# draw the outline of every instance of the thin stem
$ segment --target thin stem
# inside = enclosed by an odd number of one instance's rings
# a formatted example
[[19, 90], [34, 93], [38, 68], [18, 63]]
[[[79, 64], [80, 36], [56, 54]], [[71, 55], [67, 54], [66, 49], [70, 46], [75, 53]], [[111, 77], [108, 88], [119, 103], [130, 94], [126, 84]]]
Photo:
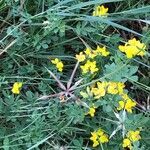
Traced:
[[77, 62], [73, 71], [69, 80], [67, 84], [67, 89], [69, 89], [72, 83], [72, 81], [73, 79], [79, 64], [79, 62]]
[[3, 48], [5, 49], [1, 51], [0, 54], [1, 56], [4, 52], [8, 52], [7, 51], [11, 46], [15, 44], [17, 40], [12, 41], [8, 46], [5, 47], [7, 48]]
[[60, 88], [64, 90], [66, 90], [66, 88], [63, 84], [51, 71], [45, 67], [50, 74], [56, 81], [58, 83]]
[[46, 95], [39, 98], [36, 100], [43, 100], [48, 98], [57, 97], [61, 96], [61, 95], [65, 94], [65, 92], [61, 92], [59, 93], [50, 95]]

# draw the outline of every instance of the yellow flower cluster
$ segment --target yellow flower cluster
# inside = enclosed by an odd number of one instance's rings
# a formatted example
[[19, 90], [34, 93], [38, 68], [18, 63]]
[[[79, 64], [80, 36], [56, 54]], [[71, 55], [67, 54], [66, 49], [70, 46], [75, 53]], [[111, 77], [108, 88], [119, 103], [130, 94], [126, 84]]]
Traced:
[[105, 96], [106, 93], [113, 94], [122, 94], [123, 92], [124, 87], [125, 87], [124, 83], [120, 82], [107, 82], [103, 81], [105, 82], [97, 82], [96, 85], [97, 85], [96, 87], [92, 87], [91, 90], [91, 91], [97, 100], [98, 99], [101, 97]]
[[141, 131], [135, 130], [137, 131], [132, 131], [132, 130], [128, 132], [126, 137], [123, 141], [122, 147], [125, 148], [129, 148], [131, 150], [132, 148], [132, 143], [136, 141], [139, 141], [141, 139], [140, 132]]
[[[84, 52], [80, 52], [80, 53], [76, 55], [76, 59], [80, 62], [82, 62], [86, 60], [87, 59], [93, 59], [97, 56], [105, 56], [105, 57], [109, 55], [109, 53], [106, 48], [107, 47], [103, 47], [97, 46], [97, 49], [96, 50], [92, 50], [92, 49], [88, 47]], [[87, 60], [84, 65], [80, 66], [83, 74], [90, 72], [93, 74], [94, 73], [98, 71], [99, 70], [96, 65], [96, 61]]]
[[102, 5], [103, 6], [97, 6], [93, 12], [93, 16], [107, 16], [108, 15], [107, 11], [108, 13], [108, 8], [106, 8]]
[[102, 129], [98, 129], [97, 131], [91, 132], [92, 137], [91, 135], [90, 140], [92, 140], [93, 144], [93, 147], [95, 147], [99, 145], [100, 144], [107, 143], [109, 141], [107, 133], [106, 135]]
[[122, 100], [119, 101], [118, 104], [117, 110], [121, 110], [125, 109], [127, 112], [132, 113], [132, 109], [136, 106], [136, 102], [135, 102], [125, 93], [124, 92], [124, 87], [125, 87], [124, 83], [120, 82], [108, 82], [104, 81], [102, 82], [98, 82], [97, 81], [96, 86], [90, 87], [92, 88], [88, 87], [87, 88], [86, 92], [81, 91], [80, 94], [83, 98], [88, 98], [92, 96], [94, 96], [95, 99], [98, 99], [104, 96], [108, 93], [109, 94], [113, 94], [113, 95], [117, 94], [121, 96]]
[[105, 57], [109, 55], [110, 54], [108, 50], [107, 50], [105, 46], [103, 47], [97, 46], [96, 50], [92, 50], [92, 49], [88, 47], [89, 48], [86, 48], [84, 52], [80, 52], [80, 53], [76, 55], [76, 59], [80, 62], [84, 62], [82, 61], [86, 60], [86, 58], [88, 58], [92, 59], [96, 57], [97, 56], [104, 56]]
[[131, 100], [127, 94], [123, 94], [121, 95], [123, 100], [120, 100], [119, 102], [119, 106], [116, 108], [119, 110], [125, 109], [127, 112], [132, 113], [132, 108], [136, 106], [136, 101], [135, 103], [132, 99]]
[[15, 82], [13, 85], [13, 87], [11, 91], [12, 91], [12, 93], [16, 94], [20, 94], [20, 91], [23, 84], [21, 83], [23, 82]]
[[120, 51], [125, 53], [127, 57], [128, 58], [130, 58], [128, 59], [132, 58], [137, 55], [142, 56], [146, 55], [145, 54], [146, 45], [143, 43], [142, 43], [138, 40], [135, 39], [137, 38], [133, 38], [133, 39], [127, 41], [129, 42], [126, 42], [124, 46], [122, 45], [119, 46], [119, 49]]
[[64, 65], [63, 65], [62, 61], [57, 58], [53, 59], [55, 60], [51, 60], [52, 63], [55, 64], [57, 69], [58, 69], [58, 71], [62, 72], [63, 70]]
[[91, 88], [89, 87], [87, 87], [86, 92], [81, 91], [80, 94], [83, 98], [87, 98], [93, 96], [94, 94], [95, 98], [96, 99], [97, 99], [101, 97], [105, 96], [106, 93], [113, 94], [123, 94], [124, 87], [125, 87], [124, 83], [120, 82], [108, 82], [104, 81], [102, 82], [98, 82], [97, 81], [96, 86], [92, 86]]
[[96, 48], [95, 52], [98, 56], [99, 55], [106, 57], [107, 56], [110, 54], [109, 50], [108, 52], [105, 46], [103, 47], [101, 47], [97, 46], [97, 50]]
[[84, 65], [80, 66], [82, 70], [83, 75], [84, 74], [89, 72], [93, 74], [94, 73], [98, 71], [99, 70], [96, 66], [96, 61], [92, 61], [88, 60], [87, 61]]

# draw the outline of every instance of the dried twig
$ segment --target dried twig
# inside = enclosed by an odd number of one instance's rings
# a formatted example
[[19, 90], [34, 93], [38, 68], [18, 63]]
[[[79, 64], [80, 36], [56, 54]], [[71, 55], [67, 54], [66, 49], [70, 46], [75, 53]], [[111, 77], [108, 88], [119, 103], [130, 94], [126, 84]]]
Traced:
[[59, 86], [62, 90], [66, 90], [66, 88], [63, 84], [51, 71], [45, 67], [50, 74], [56, 81], [59, 85]]
[[[77, 62], [73, 70], [70, 78], [68, 82], [66, 88], [65, 86], [54, 74], [54, 73], [50, 71], [50, 70], [45, 67], [46, 69], [55, 80], [59, 85], [59, 87], [63, 90], [60, 92], [55, 94], [49, 95], [45, 95], [38, 99], [38, 100], [45, 99], [53, 97], [60, 97], [58, 98], [62, 97], [62, 101], [60, 102], [65, 102], [70, 99], [70, 98], [75, 100], [79, 102], [79, 99], [74, 95], [74, 91], [78, 85], [82, 82], [83, 79], [81, 79], [74, 83], [74, 84], [72, 87], [71, 85], [76, 72], [77, 68], [79, 64], [79, 62]], [[81, 102], [80, 103], [80, 104], [85, 105], [87, 108], [87, 105]], [[67, 97], [67, 100], [64, 100], [64, 97]]]
[[73, 79], [79, 64], [79, 62], [77, 62], [73, 71], [69, 80], [67, 84], [67, 89], [69, 89], [72, 83], [72, 81]]
[[39, 98], [36, 100], [42, 100], [54, 97], [59, 97], [63, 95], [64, 93], [65, 92], [61, 92], [59, 93], [50, 95], [46, 95]]

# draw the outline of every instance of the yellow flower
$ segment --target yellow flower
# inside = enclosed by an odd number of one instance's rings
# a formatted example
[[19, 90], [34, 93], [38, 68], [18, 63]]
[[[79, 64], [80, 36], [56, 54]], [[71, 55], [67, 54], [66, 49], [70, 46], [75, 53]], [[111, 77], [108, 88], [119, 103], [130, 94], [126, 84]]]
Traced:
[[80, 66], [82, 70], [83, 75], [84, 74], [90, 72], [93, 74], [94, 73], [98, 71], [98, 68], [96, 66], [96, 61], [90, 61], [88, 60], [85, 64], [85, 65]]
[[129, 97], [126, 93], [122, 93], [121, 95], [122, 99], [126, 100], [131, 99]]
[[107, 88], [107, 93], [112, 94], [122, 94], [125, 86], [123, 82], [108, 82], [107, 85], [108, 85]]
[[90, 138], [91, 141], [93, 141], [93, 147], [95, 147], [99, 145], [99, 142], [97, 141], [98, 137], [97, 132], [93, 131], [95, 132], [91, 132], [92, 136]]
[[118, 88], [118, 92], [119, 94], [123, 94], [123, 89], [124, 91], [125, 84], [121, 82], [118, 82], [117, 84]]
[[83, 62], [85, 59], [86, 58], [84, 54], [82, 53], [84, 52], [80, 52], [79, 55], [76, 55], [76, 58], [79, 62]]
[[100, 144], [101, 143], [106, 143], [110, 140], [108, 140], [108, 136], [105, 134], [103, 134], [103, 135], [99, 137]]
[[132, 108], [136, 106], [136, 103], [130, 99], [126, 99], [128, 100], [123, 100], [119, 101], [119, 106], [117, 108], [118, 110], [122, 110], [123, 109], [127, 110], [127, 112], [132, 113]]
[[116, 86], [118, 86], [116, 82], [109, 82], [108, 84], [107, 91], [108, 93], [113, 94], [117, 94], [118, 92], [118, 87]]
[[92, 51], [89, 47], [87, 48], [86, 49], [84, 52], [89, 58], [94, 59], [92, 58], [96, 57], [96, 55], [93, 50]]
[[119, 49], [120, 51], [125, 53], [127, 57], [128, 58], [130, 58], [128, 59], [132, 58], [137, 55], [140, 56], [144, 56], [145, 54], [146, 45], [143, 43], [142, 43], [138, 40], [135, 39], [137, 38], [133, 38], [133, 39], [127, 41], [129, 42], [126, 42], [124, 46], [122, 45], [119, 46]]
[[95, 95], [95, 99], [99, 99], [101, 97], [105, 96], [105, 89], [103, 88], [92, 88], [91, 92]]
[[20, 91], [23, 84], [21, 83], [23, 82], [16, 82], [13, 84], [12, 93], [16, 94], [20, 94]]
[[140, 132], [139, 130], [133, 131], [134, 130], [130, 130], [130, 132], [129, 130], [126, 136], [128, 137], [124, 139], [123, 142], [122, 147], [125, 148], [129, 148], [131, 150], [132, 148], [132, 146], [133, 142], [138, 141], [141, 139]]
[[136, 106], [136, 103], [130, 99], [128, 99], [125, 105], [125, 109], [129, 112], [132, 113], [132, 108]]
[[95, 112], [95, 107], [90, 107], [88, 113], [86, 114], [88, 114], [92, 117], [94, 117], [96, 110]]
[[[119, 94], [123, 97], [124, 96], [125, 98], [125, 94], [123, 94], [124, 88], [125, 86], [123, 82], [108, 82], [102, 81], [104, 82], [97, 82], [96, 85], [98, 86], [94, 86], [91, 88], [91, 92], [95, 97], [93, 98], [100, 99], [98, 98], [102, 97], [106, 95], [106, 93], [113, 94]], [[129, 100], [129, 97], [128, 98]]]
[[98, 71], [98, 68], [96, 66], [96, 61], [94, 61], [90, 63], [90, 68], [89, 68], [91, 73], [93, 74], [94, 73]]
[[98, 129], [97, 131], [97, 135], [100, 136], [101, 136], [105, 133], [104, 132], [102, 129]]
[[137, 141], [141, 139], [140, 132], [141, 131], [136, 130], [138, 131], [131, 131], [133, 130], [129, 131], [127, 134], [127, 137], [133, 142]]
[[102, 56], [106, 56], [105, 57], [109, 55], [110, 54], [109, 51], [107, 51], [105, 46], [101, 48], [102, 47], [97, 46], [97, 49], [95, 51], [96, 53]]
[[95, 141], [96, 141], [98, 137], [97, 132], [93, 131], [95, 132], [91, 132], [92, 136], [90, 139], [90, 140]]
[[53, 60], [50, 61], [54, 64], [57, 64], [59, 61], [59, 59], [57, 58], [56, 58]]
[[82, 71], [83, 74], [85, 74], [89, 72], [89, 64], [87, 63], [81, 66], [80, 67]]
[[109, 141], [107, 133], [106, 135], [102, 129], [98, 129], [97, 131], [91, 132], [92, 136], [91, 135], [90, 140], [94, 141], [93, 142], [93, 147], [95, 147], [99, 145], [101, 143], [107, 143]]
[[53, 59], [55, 60], [51, 60], [52, 63], [56, 65], [56, 67], [58, 70], [58, 71], [62, 72], [63, 70], [64, 65], [63, 65], [62, 61], [61, 61], [57, 58]]
[[127, 138], [126, 137], [123, 141], [122, 147], [124, 148], [128, 148], [131, 149], [131, 145], [132, 145], [130, 140]]
[[93, 16], [107, 16], [108, 15], [107, 11], [108, 13], [108, 8], [106, 8], [102, 5], [103, 6], [97, 6], [93, 12]]
[[60, 62], [56, 64], [56, 66], [58, 69], [58, 71], [62, 72], [63, 68], [63, 66], [64, 66], [62, 62]]
[[86, 55], [90, 55], [91, 53], [91, 49], [88, 47], [87, 47], [84, 52]]
[[97, 147], [99, 144], [100, 143], [96, 140], [97, 141], [93, 141], [93, 147]]
[[97, 86], [95, 89], [94, 86], [91, 90], [91, 91], [94, 95], [96, 99], [100, 99], [98, 98], [105, 96], [106, 92], [105, 88], [105, 84], [106, 83], [102, 82], [103, 83], [97, 82]]

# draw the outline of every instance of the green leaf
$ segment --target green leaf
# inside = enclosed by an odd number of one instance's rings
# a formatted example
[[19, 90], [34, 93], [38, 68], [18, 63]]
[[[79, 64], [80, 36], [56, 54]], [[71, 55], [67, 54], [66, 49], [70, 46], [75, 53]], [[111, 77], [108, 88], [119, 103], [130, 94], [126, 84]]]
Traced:
[[4, 150], [9, 150], [9, 140], [6, 136], [6, 138], [4, 138], [3, 142], [3, 146]]
[[115, 14], [118, 14], [123, 15], [121, 14], [128, 15], [134, 15], [132, 14], [137, 15], [138, 14], [149, 13], [150, 11], [150, 6], [145, 6], [137, 8], [136, 8], [125, 11], [122, 11]]
[[[120, 81], [124, 82], [127, 81], [127, 78], [131, 78], [135, 79], [136, 82], [138, 79], [138, 77], [134, 75], [137, 71], [139, 69], [137, 68], [139, 67], [130, 65], [126, 64], [128, 65], [123, 64], [123, 62], [115, 62], [117, 63], [112, 62], [114, 63], [105, 65], [106, 71], [105, 69], [105, 74], [111, 74], [111, 76], [105, 77], [109, 79], [109, 80], [116, 81]], [[113, 75], [114, 70], [115, 72]]]
[[80, 17], [76, 20], [81, 20], [89, 22], [98, 22], [107, 24], [109, 26], [116, 27], [114, 28], [122, 29], [122, 30], [130, 32], [140, 36], [144, 36], [143, 35], [133, 30], [131, 30], [131, 29], [119, 24], [112, 21], [111, 18], [107, 17], [108, 18], [100, 17], [86, 16], [84, 17]]
[[103, 106], [105, 107], [103, 108], [105, 112], [110, 113], [108, 112], [112, 112], [112, 107], [109, 105], [105, 105], [107, 106]]
[[124, 0], [100, 0], [102, 1], [98, 0], [92, 0], [94, 1], [82, 2], [76, 5], [74, 5], [64, 10], [67, 11], [68, 11], [76, 9], [80, 9], [84, 7], [96, 4], [99, 4], [100, 5], [104, 3], [117, 2], [122, 1]]

